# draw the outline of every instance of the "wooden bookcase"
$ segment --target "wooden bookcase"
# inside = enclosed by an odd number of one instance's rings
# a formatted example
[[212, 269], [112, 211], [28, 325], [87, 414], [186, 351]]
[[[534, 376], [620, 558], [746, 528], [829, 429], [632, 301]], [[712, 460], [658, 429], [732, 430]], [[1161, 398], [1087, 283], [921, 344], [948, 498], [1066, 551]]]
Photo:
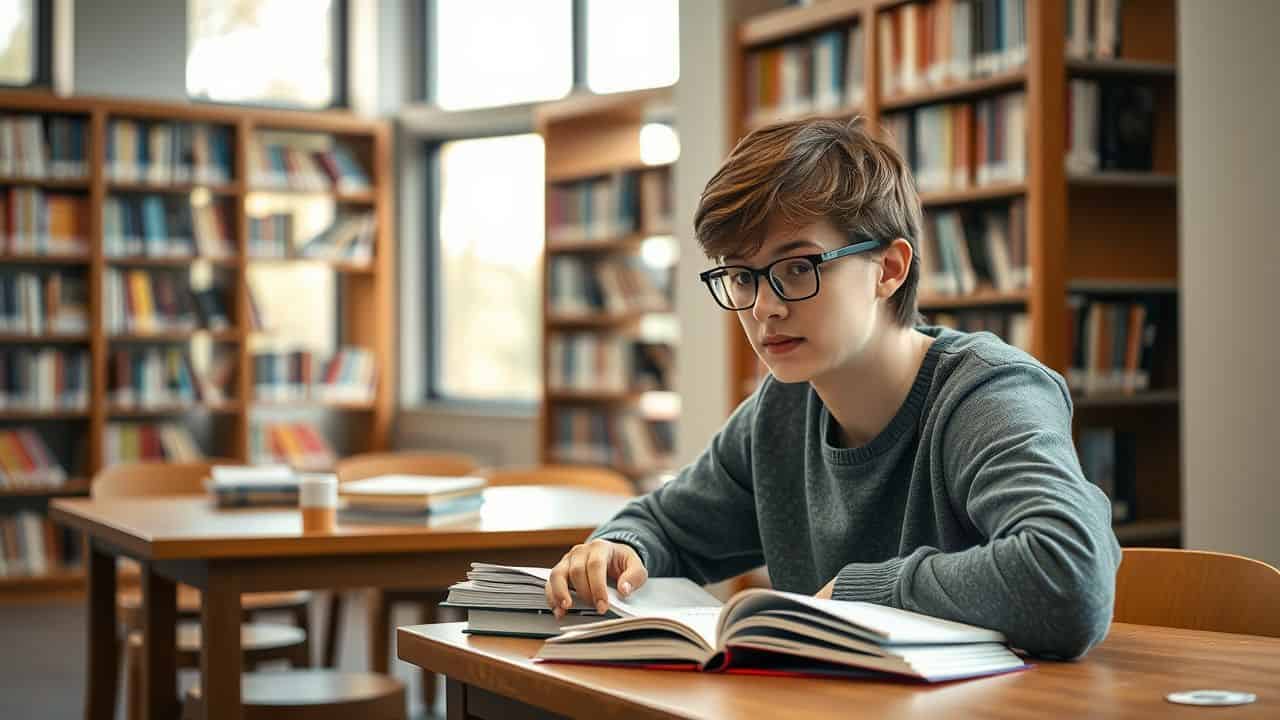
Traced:
[[[89, 253], [81, 256], [3, 255], [0, 266], [9, 269], [57, 267], [86, 276], [90, 327], [85, 335], [61, 336], [0, 334], [0, 342], [7, 346], [76, 347], [88, 350], [90, 367], [89, 404], [83, 411], [0, 411], [0, 424], [57, 421], [58, 432], [66, 432], [79, 449], [68, 472], [76, 476], [64, 487], [36, 490], [0, 490], [0, 513], [19, 508], [41, 509], [50, 497], [88, 494], [89, 479], [106, 464], [104, 438], [108, 422], [163, 418], [180, 422], [196, 416], [208, 417], [214, 444], [200, 447], [206, 456], [250, 461], [250, 429], [255, 409], [278, 406], [305, 407], [345, 414], [350, 436], [341, 444], [357, 452], [388, 449], [395, 395], [393, 273], [395, 250], [390, 126], [386, 122], [359, 118], [344, 112], [306, 112], [195, 104], [166, 103], [93, 97], [60, 97], [41, 92], [7, 91], [0, 93], [0, 112], [6, 115], [75, 116], [85, 120], [85, 177], [78, 179], [0, 177], [0, 188], [33, 187], [82, 195]], [[110, 333], [105, 326], [104, 282], [109, 268], [185, 271], [194, 264], [191, 258], [114, 258], [104, 252], [103, 207], [112, 192], [184, 197], [201, 188], [230, 208], [231, 257], [195, 260], [210, 265], [231, 290], [229, 329], [127, 335]], [[325, 264], [333, 269], [340, 346], [359, 346], [373, 354], [376, 388], [369, 402], [303, 402], [276, 404], [255, 401], [251, 341], [254, 334], [250, 309], [249, 272], [256, 264]], [[237, 354], [235, 380], [226, 401], [163, 408], [130, 409], [114, 407], [107, 401], [108, 352], [120, 345], [186, 344], [199, 336]], [[335, 207], [371, 211], [376, 221], [372, 261], [366, 265], [313, 259], [262, 260], [248, 256], [249, 208], [255, 195], [307, 194], [329, 199]], [[106, 168], [107, 124], [114, 119], [208, 124], [228, 128], [231, 140], [231, 174], [226, 184], [125, 182], [110, 178]], [[256, 187], [249, 177], [251, 142], [263, 131], [329, 136], [349, 148], [369, 179], [370, 190], [363, 192], [277, 190]], [[73, 590], [81, 586], [80, 572], [58, 568], [46, 577], [0, 577], [0, 598]]]
[[[666, 327], [673, 327], [674, 315], [670, 294], [672, 266], [667, 267], [661, 304], [610, 309], [593, 308], [568, 314], [553, 307], [553, 269], [564, 259], [580, 262], [590, 275], [600, 263], [639, 261], [647, 243], [671, 239], [669, 211], [671, 165], [642, 158], [640, 132], [655, 111], [661, 113], [670, 100], [669, 88], [570, 99], [541, 107], [536, 116], [537, 126], [545, 144], [547, 195], [547, 237], [543, 276], [543, 391], [540, 422], [540, 459], [546, 463], [579, 463], [608, 465], [628, 476], [640, 487], [646, 487], [654, 477], [669, 469], [668, 453], [662, 451], [649, 462], [634, 462], [621, 449], [621, 416], [643, 418], [642, 423], [675, 421], [679, 411], [669, 385], [658, 389], [635, 387], [629, 371], [622, 386], [593, 387], [591, 382], [566, 388], [553, 375], [564, 366], [551, 356], [573, 336], [589, 338], [604, 345], [612, 340], [628, 348], [624, 363], [629, 363], [630, 339], [644, 336], [643, 325], [655, 316], [664, 316]], [[634, 225], [621, 230], [592, 233], [590, 237], [564, 237], [556, 231], [556, 192], [566, 193], [588, 181], [612, 182], [624, 174], [639, 178], [647, 174], [661, 187], [667, 200], [666, 215], [644, 204], [654, 199], [633, 187], [640, 208]], [[607, 424], [607, 456], [592, 458], [567, 452], [563, 445], [569, 441], [557, 425], [565, 411]], [[650, 401], [661, 394], [665, 408], [654, 410]], [[646, 441], [655, 439], [645, 431]]]
[[[900, 0], [829, 0], [804, 7], [778, 9], [747, 20], [737, 27], [730, 82], [733, 141], [753, 130], [747, 92], [749, 54], [858, 22], [863, 28], [864, 103], [815, 116], [846, 118], [861, 115], [879, 132], [886, 113], [947, 102], [975, 100], [1018, 89], [1026, 93], [1027, 163], [1025, 181], [920, 196], [925, 209], [968, 206], [1011, 198], [1024, 198], [1027, 210], [1027, 249], [1031, 280], [1025, 292], [920, 297], [921, 312], [991, 307], [1027, 312], [1032, 353], [1064, 376], [1072, 363], [1070, 293], [1128, 296], [1151, 293], [1178, 296], [1176, 84], [1176, 0], [1125, 0], [1121, 5], [1119, 52], [1116, 57], [1081, 60], [1066, 57], [1067, 7], [1065, 0], [1026, 0], [1026, 63], [988, 76], [890, 97], [880, 88], [879, 16], [909, 3]], [[1181, 504], [1178, 369], [1175, 319], [1167, 325], [1149, 391], [1131, 395], [1077, 396], [1076, 426], [1110, 426], [1134, 435], [1136, 447], [1136, 520], [1115, 527], [1124, 544], [1178, 545], [1181, 537]], [[1070, 80], [1077, 78], [1135, 78], [1155, 88], [1154, 171], [1069, 174], [1066, 165], [1067, 99]], [[735, 405], [753, 390], [760, 374], [759, 362], [731, 316], [730, 396]]]

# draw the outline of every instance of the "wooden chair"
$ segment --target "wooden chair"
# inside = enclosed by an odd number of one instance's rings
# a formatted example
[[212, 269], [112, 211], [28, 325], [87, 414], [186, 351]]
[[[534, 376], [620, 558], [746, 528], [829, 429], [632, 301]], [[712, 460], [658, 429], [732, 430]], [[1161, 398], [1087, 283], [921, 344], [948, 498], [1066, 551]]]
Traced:
[[1121, 622], [1221, 632], [1280, 637], [1280, 570], [1264, 562], [1236, 555], [1202, 551], [1156, 548], [1125, 548], [1117, 579], [1114, 621]]
[[[471, 474], [478, 465], [473, 458], [462, 453], [421, 451], [360, 454], [341, 460], [335, 469], [339, 483], [391, 474], [429, 475], [455, 477]], [[413, 590], [389, 590], [373, 589], [369, 594], [369, 667], [376, 672], [387, 673], [390, 666], [391, 607], [396, 603], [407, 602], [419, 605], [423, 623], [435, 621], [434, 606], [439, 601], [438, 592], [425, 593]], [[336, 591], [330, 595], [323, 663], [328, 667], [335, 667], [345, 605], [343, 596]], [[433, 707], [435, 697], [434, 684], [425, 676], [423, 686], [423, 700], [427, 708]]]
[[[363, 720], [404, 720], [406, 715], [404, 685], [391, 677], [369, 673], [347, 673], [318, 669], [256, 672], [243, 674], [241, 690], [244, 720], [347, 720], [354, 717]], [[203, 716], [200, 689], [196, 686], [187, 692], [182, 713], [183, 720], [195, 720]]]

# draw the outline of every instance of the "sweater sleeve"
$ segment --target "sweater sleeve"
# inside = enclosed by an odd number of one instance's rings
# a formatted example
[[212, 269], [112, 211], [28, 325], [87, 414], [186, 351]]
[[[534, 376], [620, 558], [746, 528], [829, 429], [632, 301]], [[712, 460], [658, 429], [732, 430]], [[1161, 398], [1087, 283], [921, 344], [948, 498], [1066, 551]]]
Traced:
[[1061, 378], [1029, 362], [995, 366], [951, 402], [951, 412], [943, 418], [941, 467], [954, 508], [986, 542], [956, 553], [923, 546], [907, 556], [882, 563], [848, 565], [837, 576], [834, 596], [843, 599], [863, 599], [999, 630], [1016, 646], [1043, 657], [1078, 658], [1105, 636], [1111, 620], [1120, 550], [1110, 523], [1110, 504], [1104, 493], [1085, 479], [1071, 439], [1071, 399]]
[[757, 519], [750, 463], [750, 439], [758, 397], [767, 385], [767, 381], [738, 407], [701, 455], [666, 485], [629, 503], [618, 514], [595, 531], [591, 537], [626, 543], [637, 550], [650, 576], [682, 576], [703, 584], [723, 580], [764, 564]]

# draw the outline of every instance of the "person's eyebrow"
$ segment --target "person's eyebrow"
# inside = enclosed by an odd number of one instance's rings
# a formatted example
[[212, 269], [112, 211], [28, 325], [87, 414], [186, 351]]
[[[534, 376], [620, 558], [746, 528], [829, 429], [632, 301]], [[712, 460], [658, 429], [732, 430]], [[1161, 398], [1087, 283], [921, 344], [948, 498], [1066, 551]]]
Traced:
[[[769, 259], [776, 259], [787, 255], [798, 249], [814, 249], [821, 253], [824, 249], [820, 244], [814, 241], [806, 239], [796, 239], [777, 248]], [[743, 264], [743, 259], [736, 256], [728, 256], [723, 259], [723, 264]]]

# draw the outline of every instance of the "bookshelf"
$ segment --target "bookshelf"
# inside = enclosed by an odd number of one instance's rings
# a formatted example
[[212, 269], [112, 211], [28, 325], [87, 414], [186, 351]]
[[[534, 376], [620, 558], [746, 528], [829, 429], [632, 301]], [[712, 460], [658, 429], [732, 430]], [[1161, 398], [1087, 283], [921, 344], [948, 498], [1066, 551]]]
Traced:
[[[0, 406], [0, 430], [34, 428], [70, 477], [57, 487], [0, 487], [0, 519], [14, 513], [42, 513], [49, 497], [88, 494], [88, 479], [109, 462], [110, 442], [148, 425], [167, 443], [164, 427], [198, 430], [202, 455], [253, 462], [262, 436], [273, 432], [277, 411], [323, 411], [344, 434], [335, 444], [357, 452], [388, 449], [395, 395], [393, 273], [395, 251], [390, 125], [343, 112], [305, 112], [87, 97], [60, 97], [39, 91], [3, 91], [2, 124], [46, 150], [45, 167], [33, 169], [30, 150], [19, 149], [10, 160], [0, 159], [0, 198], [10, 208], [46, 208], [47, 239], [73, 234], [80, 244], [13, 240], [18, 235], [33, 235], [0, 214], [0, 275], [74, 276], [64, 294], [86, 324], [79, 332], [25, 331], [0, 327], [0, 353], [47, 350], [82, 353], [88, 358], [87, 401], [76, 406]], [[357, 399], [313, 390], [288, 403], [259, 400], [255, 393], [255, 342], [287, 327], [255, 328], [250, 275], [303, 266], [333, 274], [336, 346], [329, 358], [354, 348], [357, 376], [376, 378], [368, 392]], [[194, 391], [168, 396], [172, 381], [145, 398], [113, 395], [110, 389], [133, 379], [116, 364], [143, 363], [151, 352], [183, 354]], [[288, 257], [266, 260], [250, 255], [249, 229], [261, 206], [288, 208], [306, 202], [312, 225], [296, 227]], [[122, 306], [131, 319], [110, 326], [112, 277], [130, 278], [132, 272], [149, 279], [167, 275], [180, 279], [181, 305], [160, 307], [166, 287], [153, 289], [156, 315], [140, 326], [136, 294]], [[83, 577], [76, 567], [53, 562], [41, 574], [19, 573], [0, 578], [0, 599], [79, 588]], [[225, 366], [221, 392], [211, 395], [195, 380], [216, 361]], [[347, 237], [322, 236], [315, 226], [336, 228], [354, 215]], [[197, 278], [218, 295], [214, 306], [199, 305]], [[182, 308], [182, 322], [161, 323], [160, 309]], [[332, 392], [352, 368], [337, 362]], [[211, 360], [198, 373], [193, 358], [199, 350]], [[316, 234], [327, 243], [299, 244]], [[317, 373], [328, 358], [318, 357]]]
[[547, 199], [543, 318], [543, 391], [540, 422], [540, 455], [543, 462], [607, 465], [630, 477], [641, 489], [670, 466], [671, 429], [679, 414], [670, 385], [677, 339], [672, 298], [675, 249], [671, 217], [671, 157], [653, 158], [641, 145], [641, 128], [666, 112], [670, 99], [668, 90], [649, 90], [605, 96], [581, 97], [547, 105], [538, 112], [537, 123], [545, 144]]
[[[1019, 93], [1022, 97], [1016, 122], [1026, 129], [1015, 151], [1021, 153], [1022, 171], [975, 182], [975, 148], [945, 147], [970, 172], [966, 183], [923, 177], [921, 199], [927, 218], [954, 212], [965, 217], [1022, 204], [1026, 282], [1002, 289], [980, 281], [973, 289], [921, 287], [920, 308], [928, 319], [1004, 319], [1028, 350], [1064, 376], [1088, 376], [1074, 388], [1076, 445], [1085, 433], [1096, 444], [1099, 429], [1115, 435], [1122, 457], [1108, 456], [1110, 464], [1131, 465], [1129, 517], [1115, 526], [1123, 543], [1179, 545], [1181, 536], [1181, 500], [1177, 321], [1178, 277], [1177, 220], [1176, 0], [1046, 0], [1015, 2], [996, 0], [829, 0], [807, 6], [780, 8], [748, 19], [737, 26], [730, 81], [732, 143], [759, 125], [760, 77], [753, 60], [773, 49], [802, 46], [827, 32], [861, 26], [860, 63], [864, 89], [859, 102], [838, 112], [804, 107], [820, 90], [804, 88], [805, 78], [824, 76], [782, 67], [767, 83], [800, 82], [800, 100], [785, 117], [864, 117], [876, 131], [887, 130], [907, 155], [901, 131], [930, 121], [961, 137], [977, 106]], [[1089, 86], [1075, 81], [1095, 82], [1094, 93], [1137, 86], [1149, 105], [1149, 161], [1138, 171], [1112, 160], [1080, 167], [1080, 147], [1072, 147], [1072, 124], [1093, 118], [1101, 129], [1100, 102], [1085, 105]], [[1125, 317], [1134, 329], [1155, 325], [1154, 341], [1142, 333], [1144, 384], [1135, 381], [1130, 363], [1115, 383], [1095, 382], [1093, 359], [1080, 360]], [[932, 75], [930, 57], [958, 57], [964, 46], [955, 25], [946, 25], [960, 7], [1003, 21], [1003, 42], [970, 45], [975, 57], [993, 52], [974, 73], [957, 73], [944, 61]], [[730, 397], [734, 406], [755, 388], [763, 369], [731, 316]], [[1135, 344], [1138, 333], [1116, 330], [1115, 343]], [[965, 22], [971, 39], [995, 27]], [[1116, 14], [1088, 13], [1100, 6], [1116, 8]], [[927, 266], [929, 241], [922, 241], [921, 258]], [[1081, 452], [1086, 466], [1100, 461]]]

